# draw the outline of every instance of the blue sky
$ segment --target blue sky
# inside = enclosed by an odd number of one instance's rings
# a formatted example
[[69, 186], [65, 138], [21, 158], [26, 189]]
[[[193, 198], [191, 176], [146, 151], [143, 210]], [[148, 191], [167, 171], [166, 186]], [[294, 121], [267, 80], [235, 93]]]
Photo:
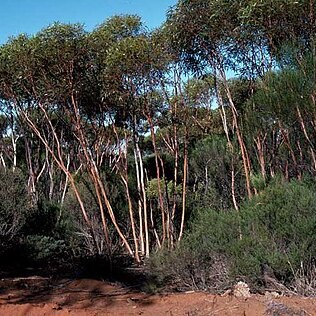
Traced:
[[159, 26], [164, 20], [167, 9], [172, 5], [176, 4], [177, 0], [0, 0], [0, 44], [5, 43], [9, 37], [22, 33], [33, 34], [52, 23], [57, 21], [67, 23], [83, 23], [88, 31], [92, 29], [109, 17], [115, 14], [125, 14], [127, 13], [140, 15], [145, 23], [150, 29]]

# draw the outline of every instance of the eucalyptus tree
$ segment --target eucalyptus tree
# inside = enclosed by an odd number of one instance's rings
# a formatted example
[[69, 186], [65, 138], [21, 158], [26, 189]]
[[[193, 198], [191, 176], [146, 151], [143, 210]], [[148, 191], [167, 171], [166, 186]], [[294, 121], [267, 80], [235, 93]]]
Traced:
[[[180, 0], [176, 6], [170, 10], [165, 27], [169, 30], [170, 38], [173, 48], [189, 71], [198, 74], [211, 72], [216, 80], [217, 103], [222, 113], [223, 125], [229, 144], [231, 141], [228, 129], [233, 131], [237, 138], [240, 152], [242, 157], [248, 195], [252, 194], [250, 175], [252, 171], [252, 167], [241, 126], [240, 116], [233, 97], [228, 78], [231, 74], [244, 76], [253, 82], [275, 67], [276, 63], [286, 57], [284, 47], [289, 43], [295, 43], [297, 50], [296, 59], [300, 59], [300, 54], [307, 49], [313, 49], [313, 39], [315, 28], [314, 18], [315, 14], [315, 7], [313, 1], [287, 1], [283, 0], [277, 1], [256, 1], [252, 0], [246, 1]], [[231, 115], [231, 122], [227, 122], [227, 107]], [[223, 99], [228, 100], [228, 107], [224, 104]]]
[[248, 134], [253, 136], [255, 145], [255, 152], [258, 157], [262, 176], [264, 177], [268, 166], [272, 175], [278, 172], [283, 173], [286, 178], [293, 177], [302, 178], [303, 173], [315, 174], [315, 144], [314, 140], [315, 126], [315, 103], [314, 98], [315, 84], [314, 80], [315, 76], [315, 58], [309, 55], [297, 64], [293, 64], [275, 73], [268, 73], [258, 84], [258, 90], [248, 102], [246, 115], [249, 126], [248, 129]]
[[[215, 84], [219, 81], [224, 87], [224, 92], [229, 102], [229, 107], [232, 114], [232, 124], [235, 130], [242, 155], [248, 193], [251, 197], [250, 174], [250, 170], [249, 159], [239, 125], [238, 114], [227, 82], [227, 71], [228, 67], [234, 70], [237, 68], [237, 63], [232, 56], [236, 56], [236, 46], [232, 46], [236, 31], [236, 27], [238, 23], [238, 18], [237, 14], [238, 10], [237, 3], [227, 3], [223, 1], [211, 1], [203, 0], [195, 1], [185, 0], [179, 2], [169, 14], [167, 21], [166, 27], [170, 29], [171, 41], [173, 45], [179, 54], [179, 58], [184, 62], [188, 69], [197, 72], [211, 72], [216, 80]], [[226, 110], [223, 101], [222, 90], [217, 88], [217, 101], [222, 111], [223, 125], [227, 138], [230, 143]]]
[[[41, 141], [58, 166], [64, 173], [76, 195], [84, 218], [91, 230], [92, 239], [94, 234], [86, 208], [78, 190], [74, 175], [69, 169], [69, 151], [77, 145], [78, 150], [77, 155], [83, 167], [88, 173], [93, 184], [98, 200], [105, 238], [108, 238], [108, 229], [105, 215], [104, 204], [108, 212], [108, 216], [129, 253], [133, 254], [129, 244], [117, 223], [98, 169], [95, 163], [95, 157], [91, 147], [91, 138], [86, 127], [88, 123], [88, 108], [89, 104], [85, 104], [87, 88], [86, 74], [91, 66], [88, 62], [87, 48], [84, 44], [85, 33], [80, 25], [69, 25], [55, 24], [45, 29], [33, 37], [29, 38], [23, 36], [12, 41], [2, 47], [1, 59], [4, 66], [1, 72], [1, 91], [2, 98], [13, 104], [21, 114], [24, 120]], [[60, 121], [65, 123], [72, 135], [72, 144], [62, 143], [63, 139], [60, 133], [56, 128], [56, 121], [52, 120], [51, 113], [56, 113]], [[46, 123], [46, 132], [42, 128], [35, 117], [31, 115], [31, 111], [38, 111]], [[108, 248], [110, 248], [109, 242], [107, 239]]]
[[[68, 182], [78, 201], [83, 216], [98, 247], [87, 208], [81, 196], [75, 175], [79, 172], [88, 174], [93, 187], [100, 213], [105, 239], [110, 250], [109, 225], [113, 226], [129, 254], [139, 261], [138, 246], [139, 238], [142, 254], [148, 256], [150, 251], [150, 240], [146, 207], [145, 173], [139, 142], [140, 135], [146, 132], [145, 123], [146, 119], [151, 133], [155, 137], [155, 126], [153, 120], [157, 109], [161, 104], [159, 94], [156, 89], [163, 67], [160, 56], [161, 52], [142, 26], [139, 18], [134, 16], [116, 16], [102, 24], [88, 35], [80, 25], [55, 24], [30, 37], [22, 35], [10, 41], [1, 47], [0, 70], [1, 76], [0, 83], [1, 99], [7, 107], [13, 106], [27, 125], [41, 142], [58, 167], [65, 175], [65, 188], [62, 195], [63, 201]], [[124, 223], [119, 223], [108, 192], [111, 185], [102, 174], [104, 167], [117, 169], [126, 188], [134, 246], [130, 246], [128, 228], [123, 232]], [[139, 227], [140, 239], [137, 235], [132, 200], [129, 190], [127, 162], [127, 150], [131, 138], [134, 145], [134, 149], [139, 193], [138, 202], [142, 204], [139, 213]], [[40, 172], [49, 166], [44, 164]], [[165, 215], [161, 206], [161, 217]], [[156, 161], [158, 164], [158, 156], [156, 151]]]
[[[103, 55], [98, 55], [100, 62], [107, 66], [100, 71], [103, 87], [102, 94], [105, 98], [109, 96], [115, 101], [116, 113], [112, 119], [114, 129], [124, 131], [126, 143], [132, 142], [133, 147], [138, 195], [137, 195], [139, 243], [141, 254], [149, 256], [151, 242], [149, 231], [146, 185], [146, 174], [143, 159], [143, 155], [140, 145], [140, 140], [147, 132], [151, 134], [156, 166], [157, 178], [160, 179], [159, 154], [156, 147], [155, 134], [155, 119], [163, 103], [159, 88], [166, 66], [159, 44], [144, 28], [139, 18], [135, 16], [116, 17], [98, 28], [90, 35], [92, 39], [98, 39], [98, 43], [105, 43], [101, 46], [106, 46], [109, 40], [113, 42]], [[158, 180], [159, 204], [163, 232], [161, 239], [156, 239], [157, 245], [163, 244], [165, 237], [165, 211], [162, 199], [162, 189]], [[135, 212], [132, 209], [128, 185], [127, 167], [125, 162], [125, 169], [118, 170], [121, 174], [130, 206], [131, 222]], [[111, 27], [122, 34], [111, 39], [108, 33]], [[136, 234], [133, 228], [135, 240]]]

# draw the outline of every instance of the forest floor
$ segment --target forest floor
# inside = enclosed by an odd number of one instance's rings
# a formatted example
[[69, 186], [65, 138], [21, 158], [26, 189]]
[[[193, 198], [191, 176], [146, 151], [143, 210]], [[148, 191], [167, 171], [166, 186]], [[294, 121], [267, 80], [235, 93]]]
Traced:
[[115, 316], [138, 315], [148, 316], [163, 315], [174, 316], [178, 315], [199, 316], [205, 315], [255, 316], [266, 315], [291, 316], [316, 315], [316, 298], [288, 297], [271, 298], [261, 295], [252, 295], [248, 298], [238, 298], [231, 295], [224, 296], [198, 292], [158, 294], [146, 294], [129, 287], [123, 286], [116, 283], [112, 283], [90, 279], [68, 279], [56, 280], [40, 277], [28, 277], [24, 278], [6, 278], [0, 280], [0, 316], [40, 316], [69, 315], [88, 316], [111, 315]]

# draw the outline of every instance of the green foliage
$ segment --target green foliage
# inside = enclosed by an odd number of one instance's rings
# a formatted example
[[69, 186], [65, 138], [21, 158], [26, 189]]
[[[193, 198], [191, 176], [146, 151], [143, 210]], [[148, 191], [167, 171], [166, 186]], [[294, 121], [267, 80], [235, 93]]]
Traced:
[[48, 262], [53, 261], [61, 263], [61, 260], [65, 259], [67, 254], [69, 250], [64, 240], [59, 240], [52, 237], [40, 235], [28, 235], [24, 245], [27, 249], [28, 259], [39, 264], [44, 262]]
[[203, 79], [192, 79], [187, 82], [185, 86], [185, 93], [187, 100], [188, 105], [194, 107], [201, 107], [210, 108], [212, 104], [212, 102], [214, 95], [213, 87], [214, 85], [213, 78], [211, 77], [207, 77], [202, 80]]
[[[157, 178], [154, 178], [147, 182], [146, 192], [149, 199], [154, 199], [158, 198], [158, 182]], [[167, 186], [167, 192], [169, 196], [172, 196], [173, 194], [177, 195], [181, 195], [182, 193], [182, 189], [181, 185], [177, 185], [175, 189], [173, 181], [168, 181]], [[165, 181], [164, 179], [160, 179], [160, 187], [163, 193], [164, 191], [165, 193], [165, 185], [166, 187]]]
[[[108, 254], [111, 249], [107, 249], [108, 245], [105, 244], [105, 238], [102, 226], [101, 215], [97, 197], [93, 185], [89, 182], [88, 174], [78, 175], [76, 185], [82, 200], [85, 206], [86, 212], [92, 226], [92, 229], [88, 226], [83, 217], [81, 211], [80, 206], [74, 192], [70, 189], [67, 194], [64, 202], [63, 211], [66, 215], [64, 225], [66, 230], [69, 225], [73, 234], [69, 235], [69, 240], [74, 246], [73, 250], [76, 255], [91, 256]], [[107, 188], [111, 204], [117, 220], [119, 223], [128, 221], [127, 203], [125, 198], [123, 184], [116, 179], [118, 179], [116, 175], [112, 173], [107, 174], [105, 172], [102, 176], [107, 178], [108, 183], [111, 184], [117, 180], [117, 185], [109, 185]], [[109, 225], [109, 233], [112, 239], [113, 248], [117, 249], [118, 239], [114, 232], [114, 228]], [[94, 237], [91, 236], [93, 228]]]
[[208, 290], [221, 290], [230, 285], [229, 270], [230, 262], [225, 253], [227, 247], [233, 240], [237, 239], [235, 225], [237, 224], [236, 219], [225, 212], [220, 213], [213, 211], [204, 212], [200, 211], [196, 217], [190, 228], [190, 233], [186, 235], [184, 239], [173, 252], [165, 251], [159, 252], [152, 257], [149, 264], [151, 273], [155, 276], [158, 283], [168, 283], [175, 284], [178, 289], [184, 289], [186, 288]]
[[60, 213], [59, 207], [50, 203], [43, 201], [35, 205], [27, 191], [26, 185], [26, 178], [20, 169], [13, 170], [0, 168], [0, 253], [4, 253], [6, 257], [13, 255], [16, 260], [30, 260], [34, 263], [46, 262], [52, 260], [56, 261], [61, 260], [66, 257], [66, 251], [69, 255], [70, 248], [73, 244], [73, 234], [70, 226], [65, 216], [59, 217]]
[[[98, 40], [102, 39], [110, 42], [117, 42], [125, 38], [132, 37], [139, 35], [143, 30], [142, 22], [139, 16], [135, 15], [115, 15], [107, 20], [96, 28], [92, 34], [98, 38]], [[106, 45], [106, 42], [101, 43]]]
[[45, 200], [40, 200], [37, 205], [28, 215], [22, 231], [22, 238], [20, 242], [27, 260], [31, 264], [39, 265], [48, 263], [60, 265], [67, 260], [71, 260], [72, 256], [80, 253], [80, 244], [76, 235], [75, 224], [74, 217], [70, 214], [61, 209], [59, 205]]
[[261, 111], [261, 120], [280, 120], [288, 127], [294, 124], [297, 119], [297, 107], [305, 115], [310, 115], [310, 110], [313, 106], [311, 95], [312, 95], [315, 88], [315, 82], [314, 80], [316, 68], [315, 56], [308, 55], [302, 60], [300, 66], [295, 63], [286, 67], [280, 71], [276, 72], [271, 72], [266, 75], [260, 83], [260, 88], [253, 98], [251, 103], [256, 105], [257, 109]]
[[60, 209], [57, 205], [52, 204], [47, 201], [39, 201], [37, 207], [33, 211], [29, 213], [27, 222], [24, 228], [25, 234], [30, 235], [43, 235], [50, 236], [55, 233], [58, 224], [58, 220]]
[[[232, 204], [231, 193], [231, 174], [232, 154], [228, 146], [227, 141], [224, 136], [216, 135], [206, 137], [195, 144], [195, 147], [190, 156], [191, 178], [194, 179], [196, 184], [195, 191], [191, 197], [193, 199], [192, 203], [196, 206], [203, 208], [226, 209], [230, 208]], [[236, 176], [236, 185], [237, 199], [240, 193], [239, 188], [241, 187], [240, 182], [240, 177]], [[235, 167], [237, 170], [237, 162]]]
[[[181, 0], [169, 12], [166, 27], [169, 31], [171, 44], [190, 70], [200, 70], [207, 69], [206, 64], [213, 67], [222, 63], [234, 70], [246, 75], [262, 74], [269, 66], [269, 61], [264, 59], [263, 54], [271, 54], [274, 58], [279, 52], [283, 45], [294, 41], [303, 49], [312, 48], [314, 29], [313, 17], [315, 13], [315, 8], [310, 6], [310, 1], [306, 0], [302, 1], [289, 0], [272, 1], [256, 1], [252, 0], [242, 1], [186, 0]], [[253, 59], [249, 61], [249, 50], [253, 51]], [[282, 28], [276, 26], [282, 24]], [[222, 61], [219, 56], [223, 57]]]
[[29, 212], [33, 209], [30, 197], [29, 198], [26, 186], [26, 181], [25, 177], [20, 170], [16, 169], [15, 171], [8, 169], [0, 168], [0, 246], [10, 243], [15, 238], [19, 237], [26, 222]]
[[[289, 183], [276, 183], [267, 187], [260, 195], [247, 203], [241, 211], [241, 230], [244, 237], [239, 244], [246, 243], [252, 243], [250, 254], [245, 253], [243, 262], [247, 262], [247, 257], [251, 258], [251, 262], [249, 265], [245, 264], [246, 271], [253, 271], [252, 276], [255, 277], [254, 271], [258, 272], [260, 268], [259, 264], [266, 264], [271, 267], [279, 279], [287, 281], [293, 276], [291, 269], [298, 270], [301, 262], [307, 262], [316, 256], [315, 237], [316, 221], [314, 200], [316, 196], [316, 191], [303, 183], [293, 181]], [[236, 265], [236, 273], [243, 273], [244, 270]], [[248, 248], [243, 245], [243, 250]]]
[[308, 184], [295, 181], [288, 183], [277, 181], [265, 189], [262, 193], [244, 204], [240, 211], [219, 212], [211, 210], [201, 211], [192, 224], [190, 231], [173, 254], [158, 254], [153, 260], [153, 270], [162, 278], [167, 277], [179, 282], [183, 286], [192, 286], [192, 279], [199, 288], [212, 288], [213, 280], [210, 273], [219, 263], [227, 268], [223, 270], [223, 281], [218, 280], [218, 286], [226, 286], [228, 281], [233, 282], [237, 279], [243, 279], [259, 286], [263, 282], [262, 273], [265, 267], [269, 267], [277, 279], [287, 283], [291, 282], [295, 276], [292, 272], [300, 270], [300, 264], [309, 265], [312, 260], [316, 258], [316, 207], [314, 201], [316, 197], [316, 191]]
[[75, 219], [71, 213], [67, 211], [58, 204], [45, 200], [40, 200], [35, 208], [28, 215], [27, 220], [23, 229], [23, 236], [37, 236], [50, 237], [56, 240], [63, 240], [68, 246], [72, 246], [74, 247], [73, 251], [76, 252], [78, 245], [76, 245], [77, 241], [75, 226]]
[[266, 186], [266, 181], [261, 174], [253, 174], [253, 172], [250, 176], [251, 183], [254, 189], [258, 190], [256, 191], [258, 192], [262, 191]]

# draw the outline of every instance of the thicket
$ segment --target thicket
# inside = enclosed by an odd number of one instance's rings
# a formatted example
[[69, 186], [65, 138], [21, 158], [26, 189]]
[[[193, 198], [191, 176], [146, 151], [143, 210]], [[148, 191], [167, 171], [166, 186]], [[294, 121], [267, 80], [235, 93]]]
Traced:
[[200, 209], [191, 224], [190, 228], [182, 242], [173, 252], [165, 252], [155, 255], [151, 260], [150, 264], [158, 283], [172, 280], [173, 286], [182, 289], [216, 290], [220, 291], [229, 288], [238, 280], [244, 281], [251, 285], [253, 289], [275, 288], [275, 284], [269, 283], [269, 278], [286, 285], [291, 290], [305, 293], [311, 290], [315, 291], [315, 279], [310, 273], [315, 267], [316, 245], [316, 207], [314, 202], [316, 196], [315, 183], [292, 181], [287, 183], [279, 179], [273, 182], [250, 201], [243, 203], [240, 210], [218, 211], [210, 209]]
[[[14, 269], [18, 267], [25, 268], [29, 266], [44, 266], [48, 264], [54, 264], [57, 268], [72, 252], [73, 245], [72, 240], [74, 236], [69, 219], [60, 214], [60, 209], [58, 205], [51, 204], [50, 202], [41, 200], [34, 202], [27, 190], [26, 180], [21, 170], [17, 169], [13, 171], [9, 169], [0, 168], [1, 177], [0, 178], [0, 219], [1, 225], [0, 229], [1, 243], [0, 251], [1, 257], [1, 266]], [[52, 265], [49, 266], [53, 269]]]

